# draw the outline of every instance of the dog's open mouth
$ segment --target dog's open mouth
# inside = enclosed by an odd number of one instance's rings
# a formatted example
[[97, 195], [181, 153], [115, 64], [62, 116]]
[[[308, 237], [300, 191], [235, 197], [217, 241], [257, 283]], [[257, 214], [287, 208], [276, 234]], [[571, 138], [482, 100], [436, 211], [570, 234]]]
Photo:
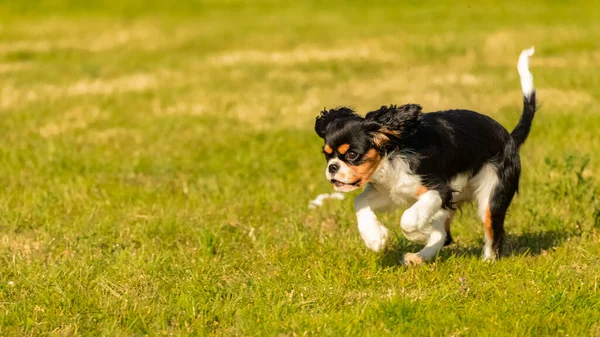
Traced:
[[339, 188], [347, 186], [350, 187], [358, 187], [361, 181], [361, 179], [359, 179], [356, 181], [352, 183], [346, 183], [339, 181], [335, 179], [331, 179], [331, 184], [332, 182], [335, 187]]

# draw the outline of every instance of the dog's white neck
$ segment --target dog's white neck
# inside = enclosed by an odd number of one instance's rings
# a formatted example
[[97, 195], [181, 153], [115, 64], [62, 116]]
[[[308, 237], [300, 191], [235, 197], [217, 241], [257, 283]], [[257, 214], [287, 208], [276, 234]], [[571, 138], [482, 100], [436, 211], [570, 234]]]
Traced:
[[385, 190], [389, 192], [391, 198], [398, 203], [403, 203], [407, 201], [407, 199], [413, 199], [415, 191], [421, 184], [420, 178], [411, 172], [408, 162], [403, 156], [395, 156], [392, 158], [386, 156], [382, 161], [371, 177], [371, 184], [378, 190]]

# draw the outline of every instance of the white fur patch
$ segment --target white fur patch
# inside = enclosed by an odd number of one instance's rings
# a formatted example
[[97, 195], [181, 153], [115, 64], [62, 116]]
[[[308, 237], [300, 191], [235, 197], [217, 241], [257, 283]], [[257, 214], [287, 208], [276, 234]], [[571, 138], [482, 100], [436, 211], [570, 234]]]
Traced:
[[471, 177], [470, 174], [464, 173], [463, 174], [459, 174], [455, 177], [454, 177], [450, 183], [450, 186], [453, 191], [453, 203], [459, 203], [469, 200], [471, 196], [468, 192], [467, 186]]
[[[326, 177], [329, 181], [333, 179], [337, 180], [343, 183], [348, 184], [354, 183], [355, 182], [350, 180], [353, 175], [350, 168], [346, 163], [342, 161], [337, 158], [332, 158], [327, 164], [325, 171]], [[342, 186], [334, 186], [334, 190], [341, 192], [348, 192], [359, 188], [358, 186], [350, 185], [344, 185]], [[329, 166], [333, 164], [338, 164], [339, 168], [335, 173], [331, 174], [329, 171]]]
[[485, 221], [486, 212], [489, 205], [489, 201], [494, 189], [499, 181], [496, 169], [492, 164], [485, 164], [475, 176], [469, 181], [472, 187], [474, 196], [478, 204], [478, 214], [481, 220]]
[[358, 220], [358, 224], [359, 231], [364, 242], [367, 247], [368, 248], [375, 252], [378, 252], [384, 249], [386, 245], [388, 236], [388, 232], [387, 228], [383, 227], [376, 218], [360, 219], [357, 215]]
[[403, 213], [401, 220], [401, 227], [404, 234], [410, 241], [421, 243], [426, 243], [429, 239], [432, 229], [430, 223], [429, 223], [432, 216], [440, 210], [442, 205], [442, 199], [437, 191], [427, 191], [419, 197], [419, 200], [412, 206]]
[[385, 190], [388, 192], [390, 198], [398, 205], [406, 204], [410, 202], [414, 202], [416, 199], [415, 191], [422, 185], [419, 177], [411, 172], [408, 164], [404, 158], [400, 157], [395, 157], [393, 158], [384, 158], [377, 170], [373, 174], [371, 179], [378, 189]]
[[[486, 213], [489, 206], [491, 196], [495, 188], [499, 181], [496, 169], [492, 164], [486, 164], [481, 169], [472, 179], [473, 193], [478, 205], [478, 214], [482, 222], [486, 222]], [[487, 236], [487, 231], [484, 230], [485, 238], [485, 243], [482, 256], [484, 260], [493, 259], [495, 255], [494, 255], [492, 247], [493, 239]]]
[[530, 48], [522, 51], [519, 57], [518, 64], [517, 68], [520, 76], [521, 84], [523, 93], [525, 97], [529, 98], [534, 91], [533, 79], [533, 75], [531, 73], [529, 69], [529, 57], [534, 54], [534, 48], [533, 46]]
[[372, 185], [368, 184], [363, 192], [358, 196], [356, 198], [354, 202], [359, 231], [363, 240], [368, 248], [376, 252], [381, 251], [386, 246], [388, 235], [388, 230], [378, 221], [374, 211], [385, 207], [391, 203], [391, 201], [386, 193], [381, 193], [375, 189]]

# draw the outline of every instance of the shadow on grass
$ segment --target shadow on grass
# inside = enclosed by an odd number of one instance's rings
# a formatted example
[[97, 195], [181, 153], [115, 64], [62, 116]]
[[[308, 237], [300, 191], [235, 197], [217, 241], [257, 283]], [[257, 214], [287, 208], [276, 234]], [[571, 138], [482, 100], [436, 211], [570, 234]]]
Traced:
[[[580, 234], [573, 233], [566, 231], [551, 230], [542, 232], [528, 232], [517, 235], [507, 235], [503, 248], [503, 257], [516, 256], [535, 256], [543, 254], [543, 252], [558, 246], [565, 242], [570, 237], [579, 236]], [[383, 267], [401, 266], [404, 254], [408, 252], [416, 252], [423, 248], [423, 245], [414, 244], [403, 238], [398, 238], [393, 246], [387, 249], [381, 258], [381, 263]], [[442, 249], [439, 254], [438, 261], [442, 262], [452, 257], [481, 257], [484, 241], [479, 239], [476, 243], [464, 244], [456, 242]]]

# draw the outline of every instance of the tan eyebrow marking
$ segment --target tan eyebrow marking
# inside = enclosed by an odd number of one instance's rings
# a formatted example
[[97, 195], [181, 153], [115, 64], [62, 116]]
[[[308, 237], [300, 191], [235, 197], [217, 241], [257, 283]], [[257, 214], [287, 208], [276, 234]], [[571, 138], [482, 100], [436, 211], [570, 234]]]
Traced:
[[323, 149], [325, 153], [326, 152], [327, 154], [331, 154], [333, 153], [333, 149], [328, 145], [325, 145]]
[[341, 145], [340, 145], [337, 149], [339, 153], [343, 155], [347, 152], [350, 147], [350, 145], [348, 144], [343, 144]]

